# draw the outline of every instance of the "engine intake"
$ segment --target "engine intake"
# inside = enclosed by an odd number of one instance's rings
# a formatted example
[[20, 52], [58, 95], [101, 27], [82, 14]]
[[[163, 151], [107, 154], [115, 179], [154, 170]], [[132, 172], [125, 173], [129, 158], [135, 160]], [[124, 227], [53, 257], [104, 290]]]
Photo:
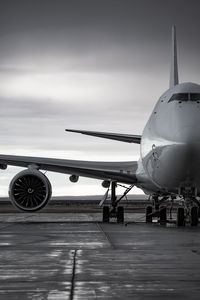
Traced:
[[78, 182], [79, 178], [79, 176], [75, 175], [71, 175], [69, 178], [70, 181], [74, 183]]
[[9, 195], [12, 202], [16, 207], [24, 211], [31, 212], [36, 211], [46, 206], [50, 199], [51, 198], [52, 190], [50, 182], [44, 174], [37, 170], [26, 170], [17, 174], [12, 180], [10, 184], [9, 191]]

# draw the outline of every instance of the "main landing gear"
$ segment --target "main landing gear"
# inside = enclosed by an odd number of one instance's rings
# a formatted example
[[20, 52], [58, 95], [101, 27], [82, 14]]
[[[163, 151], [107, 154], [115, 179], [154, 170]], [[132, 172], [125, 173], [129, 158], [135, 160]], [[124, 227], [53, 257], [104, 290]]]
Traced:
[[[159, 198], [159, 197], [155, 195], [152, 199], [153, 199], [153, 205], [151, 206], [147, 206], [146, 209], [146, 223], [152, 223], [154, 218], [158, 218], [157, 219], [160, 224], [173, 223], [177, 223], [175, 224], [179, 227], [183, 227], [188, 223], [192, 226], [198, 226], [200, 214], [200, 202], [195, 197], [191, 197], [187, 198], [186, 197], [179, 201], [179, 206], [177, 207], [176, 214], [176, 221], [172, 220], [172, 212], [175, 198], [172, 196], [166, 196], [160, 199]], [[171, 206], [169, 210], [169, 219], [167, 219], [167, 206], [163, 204], [165, 203], [163, 202], [168, 201], [171, 200]], [[168, 198], [170, 197], [171, 199]]]
[[116, 218], [118, 224], [119, 223], [124, 223], [124, 207], [122, 206], [117, 207], [116, 212], [115, 214], [113, 210], [110, 211], [110, 210], [109, 206], [104, 206], [103, 209], [103, 223], [108, 223], [110, 222], [110, 218]]
[[179, 206], [177, 210], [177, 226], [185, 226], [187, 222], [188, 223], [192, 226], [198, 226], [199, 221], [200, 203], [199, 199], [196, 196], [197, 192], [196, 192], [195, 188], [182, 188], [181, 191], [183, 196], [182, 201], [180, 204], [182, 204], [182, 206]]
[[184, 226], [187, 224], [185, 223], [190, 223], [191, 226], [198, 226], [199, 220], [199, 208], [196, 206], [192, 206], [188, 208], [186, 207], [178, 207], [177, 212], [177, 226]]
[[131, 186], [125, 190], [124, 194], [118, 199], [117, 200], [116, 191], [117, 183], [115, 182], [111, 182], [111, 207], [107, 206], [104, 206], [103, 209], [103, 222], [105, 223], [109, 223], [111, 218], [115, 218], [118, 224], [119, 223], [124, 223], [124, 207], [122, 206], [118, 206], [119, 202], [124, 198], [133, 187], [134, 186]]
[[169, 198], [167, 197], [163, 197], [163, 198], [159, 200], [158, 196], [153, 196], [153, 205], [148, 205], [146, 208], [146, 223], [151, 223], [153, 222], [153, 218], [157, 217], [160, 224], [165, 224], [167, 221], [167, 207], [164, 205], [162, 204]]
[[109, 223], [111, 217], [112, 218], [116, 218], [118, 224], [119, 223], [123, 223], [124, 221], [124, 210], [123, 206], [118, 206], [118, 203], [116, 195], [116, 191], [117, 183], [115, 182], [111, 182], [111, 210], [109, 206], [104, 206], [103, 209], [103, 222], [105, 223]]
[[153, 222], [153, 218], [156, 217], [158, 218], [160, 223], [163, 224], [165, 224], [167, 221], [167, 210], [166, 206], [161, 206], [155, 210], [155, 208], [153, 212], [153, 207], [151, 206], [147, 206], [146, 209], [146, 223], [151, 223]]

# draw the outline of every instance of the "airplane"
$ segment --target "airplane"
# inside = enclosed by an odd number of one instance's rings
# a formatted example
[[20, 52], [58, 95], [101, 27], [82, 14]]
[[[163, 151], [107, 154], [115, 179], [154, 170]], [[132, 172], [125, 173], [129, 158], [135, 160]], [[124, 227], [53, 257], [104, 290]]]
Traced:
[[[150, 195], [153, 205], [148, 205], [146, 209], [146, 222], [152, 222], [152, 218], [158, 213], [161, 221], [166, 221], [166, 208], [163, 203], [180, 199], [177, 211], [177, 226], [184, 226], [187, 218], [192, 226], [197, 226], [198, 224], [200, 202], [198, 198], [200, 194], [200, 124], [199, 120], [200, 110], [200, 85], [188, 82], [179, 83], [178, 73], [176, 29], [173, 25], [172, 32], [170, 75], [170, 82], [169, 89], [163, 93], [157, 102], [143, 131], [142, 135], [123, 134], [70, 129], [65, 131], [124, 142], [140, 144], [140, 157], [138, 161], [118, 162], [97, 162], [35, 157], [7, 155], [0, 155], [0, 167], [3, 171], [9, 165], [27, 168], [15, 176], [12, 180], [9, 187], [9, 196], [11, 201], [17, 208], [27, 212], [34, 212], [46, 206], [51, 197], [52, 189], [48, 178], [40, 170], [69, 174], [70, 182], [77, 182], [80, 176], [103, 180], [102, 185], [107, 188], [111, 187], [111, 206], [103, 205], [103, 222], [108, 222], [113, 216], [119, 224], [124, 221], [124, 208], [119, 204], [122, 198], [135, 186], [143, 190], [145, 194]], [[129, 184], [121, 198], [116, 197], [117, 184]]]

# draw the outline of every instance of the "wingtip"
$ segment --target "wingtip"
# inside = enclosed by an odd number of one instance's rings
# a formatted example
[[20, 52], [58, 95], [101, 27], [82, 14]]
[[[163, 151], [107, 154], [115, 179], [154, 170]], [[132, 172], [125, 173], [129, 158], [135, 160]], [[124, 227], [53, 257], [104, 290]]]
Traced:
[[70, 132], [74, 132], [77, 133], [75, 132], [79, 133], [79, 130], [71, 129], [65, 129], [65, 131]]
[[66, 129], [64, 130], [69, 132], [73, 131], [73, 129]]

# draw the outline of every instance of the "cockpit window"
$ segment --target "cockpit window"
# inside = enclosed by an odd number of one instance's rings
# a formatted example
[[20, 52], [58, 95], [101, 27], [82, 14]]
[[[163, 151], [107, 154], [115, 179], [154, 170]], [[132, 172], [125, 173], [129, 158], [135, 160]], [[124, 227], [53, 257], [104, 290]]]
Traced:
[[178, 94], [173, 94], [169, 101], [167, 102], [176, 101], [200, 101], [200, 93], [176, 93]]
[[190, 95], [190, 101], [200, 101], [200, 94], [198, 93], [192, 93], [188, 94]]
[[189, 94], [187, 93], [176, 93], [178, 94], [173, 94], [169, 101], [167, 102], [176, 101], [188, 101], [189, 99]]

